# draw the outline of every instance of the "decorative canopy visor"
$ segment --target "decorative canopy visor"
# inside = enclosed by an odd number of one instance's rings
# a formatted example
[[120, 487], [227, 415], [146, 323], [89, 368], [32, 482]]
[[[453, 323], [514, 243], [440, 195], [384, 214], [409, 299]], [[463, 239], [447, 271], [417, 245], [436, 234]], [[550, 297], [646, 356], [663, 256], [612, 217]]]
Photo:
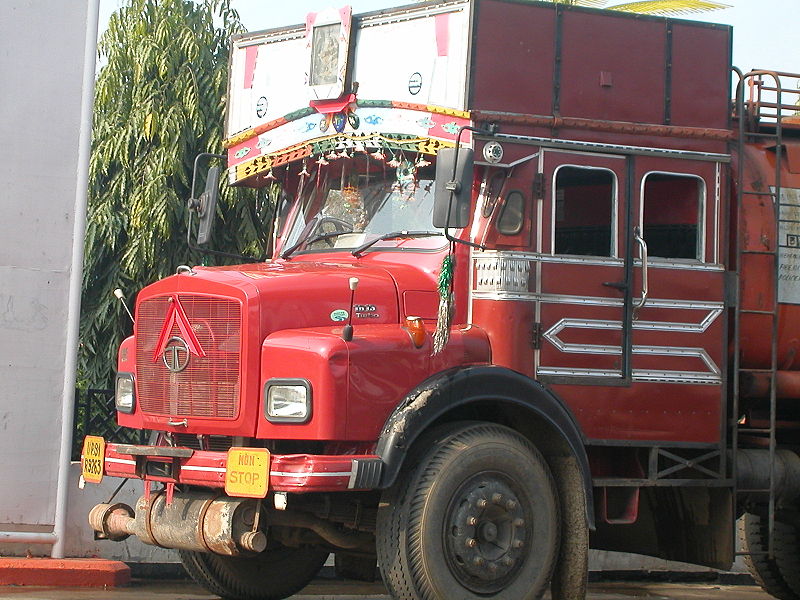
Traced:
[[[430, 107], [397, 108], [368, 106], [357, 108], [347, 113], [321, 114], [314, 112], [294, 121], [290, 121], [234, 144], [228, 150], [229, 180], [231, 185], [292, 161], [310, 157], [321, 157], [331, 152], [364, 152], [399, 151], [435, 155], [440, 147], [453, 147], [460, 127], [470, 124], [469, 114]], [[461, 141], [468, 144], [472, 141], [466, 130]]]
[[[455, 3], [444, 6], [411, 7], [401, 15], [381, 12], [353, 18], [348, 7], [308, 15], [305, 26], [243, 35], [234, 41], [230, 69], [229, 107], [226, 128], [230, 183], [238, 183], [286, 163], [335, 151], [401, 151], [434, 155], [441, 146], [453, 146], [460, 126], [471, 124], [465, 104], [469, 23], [466, 3]], [[470, 136], [464, 135], [461, 143], [470, 143]]]

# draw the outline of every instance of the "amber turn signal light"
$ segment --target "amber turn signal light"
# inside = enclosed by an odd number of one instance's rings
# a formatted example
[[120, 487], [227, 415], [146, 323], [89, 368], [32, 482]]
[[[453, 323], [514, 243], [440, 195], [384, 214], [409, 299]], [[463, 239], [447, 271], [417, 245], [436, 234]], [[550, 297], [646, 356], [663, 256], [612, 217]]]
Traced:
[[416, 348], [420, 348], [424, 344], [426, 333], [426, 331], [421, 317], [413, 316], [407, 316], [405, 320], [405, 326]]

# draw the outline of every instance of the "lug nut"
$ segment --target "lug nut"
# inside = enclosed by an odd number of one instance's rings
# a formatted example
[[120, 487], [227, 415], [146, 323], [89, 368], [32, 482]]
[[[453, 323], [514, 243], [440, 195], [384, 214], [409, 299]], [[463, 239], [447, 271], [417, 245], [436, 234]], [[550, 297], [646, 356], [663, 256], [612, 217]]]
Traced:
[[502, 562], [504, 566], [509, 567], [513, 566], [514, 562], [514, 561], [511, 557], [507, 556], [505, 557], [504, 557]]
[[513, 521], [513, 525], [516, 527], [522, 527], [525, 525], [525, 521], [522, 518], [518, 518]]
[[476, 556], [473, 560], [473, 564], [476, 566], [483, 566], [485, 562], [483, 558], [479, 556]]
[[522, 547], [524, 544], [522, 540], [516, 539], [512, 542], [512, 547], [516, 549], [522, 548]]
[[474, 548], [477, 544], [477, 543], [476, 539], [472, 538], [468, 538], [465, 542], [466, 546], [470, 548]]
[[494, 562], [490, 562], [488, 566], [488, 570], [492, 573], [496, 573], [498, 569], [498, 565]]
[[508, 511], [512, 511], [516, 509], [517, 505], [517, 503], [513, 500], [508, 500], [505, 506]]
[[485, 509], [488, 504], [487, 500], [483, 498], [481, 498], [476, 502], [476, 506], [481, 509]]
[[470, 526], [474, 526], [476, 525], [478, 521], [476, 517], [472, 516], [467, 519], [467, 524]]
[[498, 505], [502, 504], [503, 500], [503, 496], [499, 493], [495, 493], [492, 497], [492, 501], [493, 503]]

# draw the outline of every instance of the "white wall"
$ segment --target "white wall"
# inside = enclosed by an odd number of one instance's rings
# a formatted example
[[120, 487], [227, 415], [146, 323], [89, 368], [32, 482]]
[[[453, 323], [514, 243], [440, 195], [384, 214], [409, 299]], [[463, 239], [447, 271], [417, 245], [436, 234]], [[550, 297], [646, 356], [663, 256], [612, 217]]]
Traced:
[[83, 100], [85, 90], [92, 90], [97, 6], [97, 0], [1, 0], [0, 5], [0, 235], [0, 457], [0, 533], [22, 530], [52, 532], [57, 523], [57, 495], [62, 449], [62, 407], [69, 402], [74, 371], [76, 321], [69, 319], [70, 309], [74, 312], [79, 298], [80, 264], [82, 238], [75, 246], [76, 230], [81, 238], [84, 219], [87, 126], [88, 106]]

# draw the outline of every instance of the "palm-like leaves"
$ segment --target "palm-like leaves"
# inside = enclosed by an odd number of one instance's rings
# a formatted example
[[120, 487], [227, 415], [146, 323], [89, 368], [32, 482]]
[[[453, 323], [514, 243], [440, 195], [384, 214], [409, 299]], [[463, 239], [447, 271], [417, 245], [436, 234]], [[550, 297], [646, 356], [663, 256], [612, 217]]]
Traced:
[[729, 5], [724, 4], [707, 0], [642, 0], [621, 4], [617, 4], [606, 7], [611, 10], [668, 16], [684, 14], [705, 12], [729, 7]]
[[[143, 286], [174, 271], [176, 264], [196, 262], [200, 257], [190, 256], [186, 244], [186, 207], [194, 157], [202, 151], [220, 151], [230, 34], [243, 30], [236, 12], [230, 9], [229, 0], [132, 0], [111, 17], [108, 28], [99, 41], [99, 54], [105, 65], [101, 68], [96, 85], [89, 192], [89, 211], [86, 236], [81, 328], [80, 381], [100, 388], [109, 384], [116, 361], [116, 346], [130, 331], [130, 323], [112, 293], [116, 287], [123, 287], [131, 295]], [[257, 253], [257, 216], [246, 203], [235, 204], [228, 193], [221, 200], [216, 247], [233, 252]]]
[[610, 10], [667, 16], [703, 12], [726, 8], [730, 5], [710, 0], [642, 0], [620, 4], [608, 5], [608, 0], [549, 0], [556, 3], [597, 8], [606, 8]]

